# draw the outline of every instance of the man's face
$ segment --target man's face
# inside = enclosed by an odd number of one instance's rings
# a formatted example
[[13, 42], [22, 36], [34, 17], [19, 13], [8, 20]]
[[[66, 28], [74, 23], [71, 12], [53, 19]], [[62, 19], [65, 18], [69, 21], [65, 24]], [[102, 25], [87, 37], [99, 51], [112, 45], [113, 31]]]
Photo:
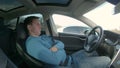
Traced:
[[39, 36], [41, 33], [41, 25], [39, 19], [33, 19], [32, 22], [32, 24], [27, 26], [29, 26], [29, 31], [33, 33], [32, 34]]

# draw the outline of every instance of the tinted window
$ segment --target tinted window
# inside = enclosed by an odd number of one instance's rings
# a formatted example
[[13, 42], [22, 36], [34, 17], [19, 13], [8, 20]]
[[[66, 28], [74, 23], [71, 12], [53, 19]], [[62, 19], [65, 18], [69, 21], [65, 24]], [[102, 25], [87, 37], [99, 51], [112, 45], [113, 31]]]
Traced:
[[[19, 22], [17, 23], [24, 23], [24, 19], [29, 16], [35, 16], [39, 17], [40, 21], [42, 24], [44, 26], [43, 19], [43, 18], [42, 14], [31, 14], [27, 15], [21, 16], [19, 18]], [[11, 20], [7, 23], [4, 25], [7, 25], [9, 28], [14, 30], [16, 27], [17, 22], [17, 18], [15, 18]], [[43, 28], [44, 30], [45, 28], [43, 26]]]
[[22, 6], [22, 4], [16, 0], [1, 0], [0, 3], [0, 9], [4, 11], [7, 11], [12, 9], [15, 8]]
[[71, 1], [69, 0], [35, 0], [36, 3], [41, 4], [64, 4], [64, 5], [69, 3]]

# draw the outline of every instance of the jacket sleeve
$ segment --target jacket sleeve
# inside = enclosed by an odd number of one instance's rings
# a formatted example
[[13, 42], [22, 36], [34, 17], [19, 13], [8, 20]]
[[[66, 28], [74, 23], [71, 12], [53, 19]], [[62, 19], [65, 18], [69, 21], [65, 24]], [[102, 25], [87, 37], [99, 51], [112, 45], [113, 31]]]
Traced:
[[[40, 42], [37, 42], [37, 41], [30, 41], [30, 43], [29, 44], [27, 44], [27, 50], [29, 54], [32, 55], [34, 57], [46, 63], [49, 63], [49, 64], [59, 65], [62, 59], [63, 59], [63, 56], [66, 57], [66, 56], [64, 56], [65, 55], [64, 52], [61, 52], [61, 53], [58, 51], [57, 52], [53, 52], [49, 49], [42, 45]], [[61, 45], [61, 44], [63, 45], [62, 43], [59, 43], [57, 45], [59, 48], [63, 48], [63, 46], [62, 47], [58, 46], [58, 45]], [[60, 54], [61, 56], [58, 56]], [[61, 53], [63, 53], [62, 55]], [[58, 42], [58, 41], [57, 41]], [[63, 56], [62, 56], [63, 55]]]
[[[64, 49], [64, 43], [58, 40], [54, 40], [55, 42], [54, 46], [55, 46], [59, 49]], [[47, 39], [50, 39], [48, 40], [52, 42], [50, 43], [53, 43], [53, 41], [51, 41], [52, 39], [52, 37], [48, 36]]]
[[55, 46], [59, 49], [64, 49], [64, 43], [60, 42], [62, 41], [56, 40], [55, 41]]

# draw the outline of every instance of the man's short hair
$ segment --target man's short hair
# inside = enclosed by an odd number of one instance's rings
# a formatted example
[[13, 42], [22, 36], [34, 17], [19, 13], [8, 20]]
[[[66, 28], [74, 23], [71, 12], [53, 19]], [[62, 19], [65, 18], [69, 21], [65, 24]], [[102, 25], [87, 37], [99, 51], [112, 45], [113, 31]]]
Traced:
[[32, 21], [35, 19], [39, 19], [39, 17], [33, 16], [28, 16], [30, 17], [25, 18], [24, 23], [25, 29], [27, 33], [29, 32], [27, 28], [28, 25], [32, 24]]

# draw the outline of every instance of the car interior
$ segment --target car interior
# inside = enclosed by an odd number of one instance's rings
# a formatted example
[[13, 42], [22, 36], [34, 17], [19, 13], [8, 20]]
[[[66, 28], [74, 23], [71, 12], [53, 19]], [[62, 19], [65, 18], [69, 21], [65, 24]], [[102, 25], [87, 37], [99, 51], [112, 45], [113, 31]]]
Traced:
[[[43, 68], [45, 67], [47, 63], [41, 61], [36, 59], [28, 54], [26, 50], [25, 43], [25, 41], [28, 36], [24, 27], [24, 19], [29, 16], [36, 16], [40, 18], [42, 25], [42, 31], [41, 33], [52, 37], [53, 38], [62, 41], [65, 45], [65, 50], [68, 56], [80, 50], [86, 50], [86, 52], [90, 52], [95, 51], [98, 53], [98, 56], [106, 56], [110, 58], [111, 60], [110, 65], [109, 63], [108, 68], [120, 68], [120, 33], [116, 33], [111, 31], [102, 29], [101, 27], [92, 21], [82, 15], [94, 9], [99, 6], [105, 2], [108, 2], [114, 5], [115, 5], [115, 14], [119, 13], [120, 11], [120, 1], [118, 0], [0, 0], [0, 68]], [[87, 25], [87, 26], [88, 27], [84, 26], [79, 27], [75, 25], [69, 27], [63, 28], [61, 29], [64, 29], [63, 32], [59, 32], [56, 30], [62, 26], [60, 25], [55, 23], [54, 16], [56, 14], [66, 16], [73, 18]], [[96, 43], [96, 39], [95, 40], [96, 44], [99, 44], [97, 47], [94, 43], [91, 45], [95, 45], [95, 48], [90, 47], [86, 42], [92, 43], [88, 41], [92, 33], [93, 34], [98, 37], [97, 38], [98, 39]], [[67, 68], [69, 67], [63, 66], [58, 67], [61, 68]], [[66, 26], [66, 24], [61, 23], [64, 26]], [[63, 19], [61, 18], [63, 17], [59, 18], [57, 19]], [[59, 20], [57, 21], [61, 22], [61, 20]], [[90, 49], [86, 48], [88, 47], [92, 49]], [[72, 66], [68, 68], [73, 68]], [[101, 30], [96, 30], [96, 29], [100, 29]], [[92, 39], [91, 39], [89, 40], [94, 40]]]

